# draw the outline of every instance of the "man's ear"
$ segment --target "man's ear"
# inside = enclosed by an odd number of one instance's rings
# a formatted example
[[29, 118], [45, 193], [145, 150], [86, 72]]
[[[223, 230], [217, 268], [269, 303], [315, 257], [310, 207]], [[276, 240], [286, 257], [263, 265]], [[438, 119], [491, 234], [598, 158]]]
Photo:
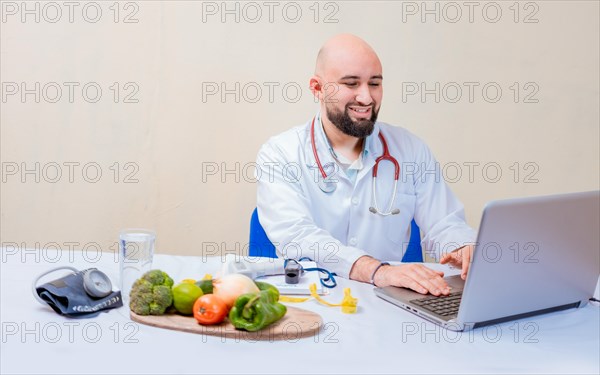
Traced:
[[310, 90], [316, 98], [320, 100], [323, 94], [321, 81], [319, 77], [315, 76], [314, 76], [310, 78], [309, 84]]

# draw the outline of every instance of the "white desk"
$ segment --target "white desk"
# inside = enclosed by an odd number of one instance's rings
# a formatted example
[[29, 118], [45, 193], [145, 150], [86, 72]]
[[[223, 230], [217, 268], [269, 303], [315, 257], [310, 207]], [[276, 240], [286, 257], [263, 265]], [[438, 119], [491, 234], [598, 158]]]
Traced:
[[[160, 329], [131, 322], [126, 307], [112, 310], [92, 319], [67, 319], [40, 304], [31, 296], [30, 284], [36, 275], [59, 265], [70, 265], [80, 269], [96, 267], [107, 273], [113, 281], [118, 281], [118, 265], [112, 253], [48, 252], [37, 259], [33, 253], [11, 253], [2, 248], [1, 279], [1, 306], [2, 336], [0, 356], [1, 373], [318, 373], [593, 373], [600, 373], [600, 308], [597, 303], [590, 303], [583, 309], [569, 310], [478, 329], [463, 334], [446, 331], [376, 297], [369, 285], [338, 278], [339, 287], [327, 298], [335, 303], [341, 300], [343, 287], [351, 287], [353, 295], [359, 299], [359, 311], [353, 315], [344, 314], [337, 308], [327, 308], [312, 300], [297, 306], [322, 314], [325, 328], [317, 335], [299, 340], [260, 342], [239, 341]], [[206, 273], [215, 273], [220, 267], [220, 258], [210, 258], [156, 255], [154, 265], [170, 274], [176, 282], [184, 278], [200, 278]]]

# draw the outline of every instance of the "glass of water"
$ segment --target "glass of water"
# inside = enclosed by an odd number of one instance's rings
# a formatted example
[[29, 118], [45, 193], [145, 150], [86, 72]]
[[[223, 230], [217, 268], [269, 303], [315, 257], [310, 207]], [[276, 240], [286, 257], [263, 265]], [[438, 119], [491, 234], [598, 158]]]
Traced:
[[122, 297], [125, 305], [127, 306], [129, 301], [129, 293], [134, 282], [138, 279], [146, 272], [151, 270], [156, 236], [153, 231], [145, 229], [125, 229], [120, 232], [119, 239], [120, 284]]

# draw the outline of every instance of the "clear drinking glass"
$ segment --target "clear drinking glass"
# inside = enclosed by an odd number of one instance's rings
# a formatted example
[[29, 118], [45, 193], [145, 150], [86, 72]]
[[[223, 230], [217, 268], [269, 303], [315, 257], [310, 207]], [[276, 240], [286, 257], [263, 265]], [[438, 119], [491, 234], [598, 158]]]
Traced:
[[155, 244], [156, 235], [153, 231], [145, 229], [137, 229], [133, 228], [122, 230], [119, 235], [119, 242], [120, 284], [122, 297], [125, 305], [128, 305], [130, 291], [133, 283], [138, 279], [146, 272], [151, 270]]

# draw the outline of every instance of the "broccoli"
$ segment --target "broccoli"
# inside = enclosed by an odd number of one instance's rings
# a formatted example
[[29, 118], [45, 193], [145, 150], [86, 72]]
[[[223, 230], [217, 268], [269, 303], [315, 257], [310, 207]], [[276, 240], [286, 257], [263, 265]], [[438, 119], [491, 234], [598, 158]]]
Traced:
[[167, 308], [171, 306], [173, 299], [172, 287], [174, 283], [172, 278], [167, 274], [160, 270], [151, 270], [146, 273], [139, 279], [134, 282], [130, 295], [130, 301], [129, 305], [131, 310], [137, 314], [142, 315], [163, 315]]

